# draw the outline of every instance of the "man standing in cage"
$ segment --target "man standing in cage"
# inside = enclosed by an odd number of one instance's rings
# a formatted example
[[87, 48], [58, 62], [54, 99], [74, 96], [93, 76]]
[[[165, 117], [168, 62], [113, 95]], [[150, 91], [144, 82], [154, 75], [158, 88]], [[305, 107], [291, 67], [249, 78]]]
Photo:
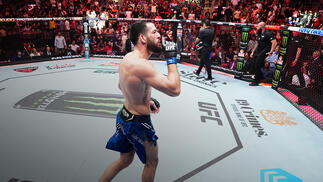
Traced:
[[[158, 162], [158, 152], [157, 137], [150, 118], [150, 113], [158, 113], [160, 104], [156, 99], [151, 98], [151, 87], [152, 87], [170, 96], [178, 96], [180, 93], [180, 79], [176, 64], [177, 44], [169, 39], [161, 41], [159, 32], [151, 22], [138, 21], [132, 25], [130, 32], [130, 38], [134, 46], [134, 50], [126, 55], [119, 65], [119, 87], [122, 92], [125, 99], [123, 109], [117, 114], [116, 123], [116, 132], [110, 139], [105, 148], [120, 152], [120, 158], [107, 167], [100, 179], [100, 182], [105, 182], [110, 181], [123, 169], [131, 164], [136, 152], [144, 167], [142, 177], [143, 182], [153, 182]], [[148, 59], [152, 53], [160, 53], [164, 46], [166, 62], [168, 69], [168, 75], [166, 76], [156, 70], [153, 65]]]
[[266, 56], [271, 56], [271, 55], [274, 51], [277, 44], [277, 41], [272, 33], [264, 27], [267, 25], [263, 22], [261, 22], [256, 25], [257, 31], [257, 41], [255, 46], [251, 53], [250, 57], [253, 58], [253, 62], [255, 74], [255, 81], [249, 84], [251, 86], [258, 86], [260, 81], [262, 78], [262, 74], [261, 69], [264, 65], [265, 61], [264, 61]]
[[194, 73], [199, 76], [200, 73], [204, 65], [206, 66], [208, 76], [207, 76], [206, 80], [212, 80], [212, 77], [211, 68], [209, 56], [212, 50], [212, 44], [214, 37], [214, 31], [209, 27], [211, 26], [210, 21], [209, 19], [204, 18], [202, 21], [202, 26], [198, 36], [196, 39], [195, 44], [201, 42], [202, 47], [200, 51], [201, 56], [200, 59], [200, 64], [198, 70], [197, 69]]
[[287, 52], [287, 62], [285, 63], [283, 75], [284, 75], [287, 83], [291, 84], [292, 82], [292, 77], [296, 74], [299, 79], [299, 86], [303, 88], [304, 86], [305, 88], [305, 82], [301, 68], [304, 62], [300, 59], [304, 59], [303, 52], [304, 52], [303, 48], [305, 43], [305, 39], [301, 36], [300, 36], [299, 32], [293, 32], [293, 36], [290, 40], [289, 42], [289, 46]]

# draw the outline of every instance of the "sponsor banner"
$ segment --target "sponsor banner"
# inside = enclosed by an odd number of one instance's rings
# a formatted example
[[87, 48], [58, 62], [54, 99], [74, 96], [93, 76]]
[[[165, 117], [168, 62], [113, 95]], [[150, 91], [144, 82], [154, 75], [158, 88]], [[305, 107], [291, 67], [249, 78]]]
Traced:
[[35, 71], [39, 68], [37, 67], [25, 67], [23, 68], [17, 68], [13, 70], [17, 72], [30, 73]]
[[79, 92], [56, 90], [41, 90], [30, 95], [17, 102], [14, 106], [14, 108], [19, 109], [27, 109], [32, 110], [52, 112], [61, 113], [65, 113], [79, 115], [85, 115], [98, 117], [109, 118], [115, 118], [115, 116], [119, 111], [123, 107], [124, 99], [122, 95], [110, 94], [92, 93], [86, 92]]
[[64, 59], [75, 58], [79, 58], [83, 56], [79, 55], [69, 55], [71, 56], [67, 56], [55, 57], [51, 57], [51, 60], [59, 60]]
[[51, 18], [0, 18], [0, 22], [8, 22], [25, 21], [48, 21], [53, 20], [57, 21], [66, 20], [73, 20], [80, 21], [84, 18], [82, 17], [53, 17]]
[[260, 175], [261, 177], [260, 182], [277, 182], [281, 181], [288, 182], [301, 182], [303, 181], [299, 178], [279, 168], [275, 168], [277, 169], [264, 169], [260, 171]]
[[121, 59], [125, 56], [111, 55], [106, 55], [94, 54], [93, 57], [97, 57], [110, 58], [121, 58]]
[[292, 27], [288, 27], [288, 30], [293, 31], [299, 32], [307, 34], [317, 35], [319, 36], [323, 36], [323, 30], [315, 29], [308, 28]]
[[75, 67], [75, 65], [71, 64], [65, 64], [59, 65], [58, 64], [54, 65], [47, 66], [45, 67], [49, 70], [58, 69], [62, 69], [71, 67]]

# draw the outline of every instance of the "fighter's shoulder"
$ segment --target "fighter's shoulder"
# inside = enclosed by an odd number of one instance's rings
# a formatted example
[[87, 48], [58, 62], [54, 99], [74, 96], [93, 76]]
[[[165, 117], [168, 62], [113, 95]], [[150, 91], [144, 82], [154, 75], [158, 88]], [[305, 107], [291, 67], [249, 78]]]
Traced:
[[131, 53], [129, 53], [126, 55], [125, 56], [121, 62], [120, 67], [121, 65], [133, 70], [144, 69], [151, 65], [151, 63], [146, 59], [138, 57]]

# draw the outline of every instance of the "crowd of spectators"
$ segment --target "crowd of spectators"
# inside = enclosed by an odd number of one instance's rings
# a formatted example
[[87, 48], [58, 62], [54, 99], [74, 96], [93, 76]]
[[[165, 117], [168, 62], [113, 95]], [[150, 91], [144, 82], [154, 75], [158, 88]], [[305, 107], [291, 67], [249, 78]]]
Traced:
[[[1, 12], [1, 18], [22, 17], [26, 18], [39, 17], [83, 17], [92, 15], [97, 16], [102, 16], [108, 18], [138, 18], [169, 19], [200, 20], [206, 17], [210, 20], [243, 23], [257, 23], [264, 20], [267, 24], [278, 25], [288, 24], [291, 17], [296, 17], [307, 9], [301, 1], [294, 2], [279, 0], [260, 0], [246, 1], [240, 0], [222, 1], [218, 1], [214, 7], [204, 7], [204, 1], [194, 1], [172, 0], [168, 1], [160, 0], [126, 0], [117, 2], [112, 0], [105, 1], [101, 0], [55, 0], [45, 1], [35, 0], [26, 4], [18, 5], [2, 5]], [[22, 57], [32, 57], [53, 55], [57, 56], [75, 54], [81, 54], [84, 52], [83, 43], [83, 26], [81, 21], [71, 20], [63, 20], [59, 21], [35, 21], [0, 23], [0, 32], [1, 42], [0, 53], [1, 59], [10, 59], [19, 57], [18, 54], [22, 54]], [[131, 44], [128, 35], [128, 31], [132, 22], [105, 21], [102, 28], [91, 29], [91, 54], [123, 55], [131, 49]], [[214, 49], [210, 56], [214, 60], [217, 65], [234, 69], [236, 65], [234, 57], [237, 55], [240, 38], [240, 30], [235, 27], [230, 27], [218, 26], [213, 28], [216, 30], [216, 38], [214, 42]], [[191, 48], [200, 28], [200, 24], [190, 23], [183, 24], [183, 51], [192, 53], [191, 59], [197, 57], [196, 53], [192, 52]], [[171, 31], [176, 32], [176, 25], [158, 22], [155, 22], [156, 26], [163, 34], [167, 31]], [[318, 14], [316, 19], [313, 22], [313, 28], [322, 28], [322, 15]], [[251, 40], [248, 45], [248, 50], [253, 48], [255, 41], [255, 36], [251, 34]], [[275, 32], [279, 38], [279, 32]]]

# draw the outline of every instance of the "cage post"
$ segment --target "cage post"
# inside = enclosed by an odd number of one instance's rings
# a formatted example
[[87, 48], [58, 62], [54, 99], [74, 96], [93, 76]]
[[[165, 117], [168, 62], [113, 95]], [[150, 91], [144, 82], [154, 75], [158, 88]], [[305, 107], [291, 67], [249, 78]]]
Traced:
[[283, 29], [282, 34], [282, 39], [279, 52], [278, 59], [275, 65], [276, 65], [276, 70], [275, 68], [274, 76], [272, 80], [272, 88], [276, 90], [280, 81], [281, 75], [282, 70], [283, 71], [283, 64], [286, 60], [287, 59], [286, 57], [287, 47], [290, 35], [290, 31], [286, 28]]
[[249, 39], [250, 26], [243, 26], [242, 29], [241, 40], [239, 44], [239, 51], [238, 56], [237, 65], [235, 77], [237, 79], [241, 79], [243, 71], [244, 60], [246, 48], [248, 43]]
[[84, 19], [83, 23], [84, 33], [84, 49], [85, 49], [84, 53], [84, 57], [85, 59], [89, 59], [90, 57], [90, 45], [89, 30], [89, 25], [88, 21]]

